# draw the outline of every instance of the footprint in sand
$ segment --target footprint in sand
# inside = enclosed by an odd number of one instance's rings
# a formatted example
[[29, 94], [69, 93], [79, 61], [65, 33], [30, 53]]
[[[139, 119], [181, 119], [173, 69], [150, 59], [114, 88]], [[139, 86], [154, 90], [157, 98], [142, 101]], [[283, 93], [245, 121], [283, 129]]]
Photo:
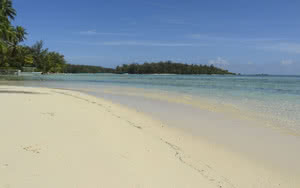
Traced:
[[41, 150], [42, 149], [37, 146], [26, 146], [28, 147], [23, 147], [23, 150], [37, 154], [39, 154]]
[[54, 117], [55, 115], [55, 113], [51, 112], [45, 112], [47, 113], [42, 113], [42, 114], [47, 116]]
[[8, 166], [8, 164], [2, 164], [1, 168], [7, 168]]

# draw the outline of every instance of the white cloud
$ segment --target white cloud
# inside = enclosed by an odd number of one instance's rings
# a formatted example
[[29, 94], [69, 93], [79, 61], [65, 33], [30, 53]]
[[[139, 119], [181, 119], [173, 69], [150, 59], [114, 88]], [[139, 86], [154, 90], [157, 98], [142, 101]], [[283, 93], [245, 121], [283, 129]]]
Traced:
[[120, 41], [109, 41], [95, 42], [91, 42], [73, 41], [59, 41], [61, 42], [69, 44], [89, 45], [104, 46], [153, 46], [170, 47], [183, 47], [202, 46], [208, 46], [204, 44], [194, 43], [174, 43], [170, 42], [154, 41], [136, 41], [134, 40], [130, 41], [122, 40]]
[[280, 64], [282, 65], [286, 65], [286, 66], [294, 64], [294, 61], [292, 60], [282, 60]]
[[83, 31], [79, 32], [79, 34], [84, 35], [96, 35], [97, 34], [96, 30], [90, 30], [86, 31]]
[[262, 47], [264, 48], [262, 49], [273, 50], [284, 52], [300, 54], [300, 44], [298, 43], [276, 43], [278, 44], [273, 44]]
[[196, 34], [190, 34], [185, 37], [193, 39], [206, 40], [231, 40], [233, 39], [224, 37], [216, 36], [212, 36], [204, 34], [194, 33]]
[[187, 38], [194, 39], [204, 40], [217, 41], [235, 42], [268, 42], [279, 41], [286, 40], [283, 38], [260, 38], [242, 37], [233, 37], [219, 36], [215, 36], [199, 33], [196, 33], [192, 34], [186, 35]]
[[118, 36], [116, 35], [121, 36], [132, 36], [135, 34], [127, 33], [121, 33], [105, 32], [98, 32], [95, 30], [86, 30], [88, 31], [83, 31], [79, 32], [79, 34], [84, 35], [114, 35]]
[[86, 55], [88, 56], [82, 55], [84, 56], [66, 56], [67, 59], [93, 59], [102, 58], [105, 56], [90, 56]]
[[155, 46], [172, 47], [191, 46], [193, 46], [196, 44], [186, 43], [172, 43], [160, 42], [156, 42], [134, 41], [114, 41], [110, 42], [104, 42], [99, 44], [110, 46], [142, 46]]
[[221, 66], [225, 66], [229, 65], [229, 62], [226, 60], [220, 57], [217, 57], [217, 58], [213, 60], [209, 60], [208, 64], [210, 65]]
[[182, 19], [165, 19], [161, 21], [164, 21], [162, 22], [169, 24], [181, 25], [185, 25], [188, 23]]
[[172, 4], [168, 3], [162, 3], [160, 2], [158, 3], [150, 1], [145, 1], [144, 3], [147, 5], [152, 6], [156, 8], [167, 9], [172, 9], [176, 8], [176, 6]]

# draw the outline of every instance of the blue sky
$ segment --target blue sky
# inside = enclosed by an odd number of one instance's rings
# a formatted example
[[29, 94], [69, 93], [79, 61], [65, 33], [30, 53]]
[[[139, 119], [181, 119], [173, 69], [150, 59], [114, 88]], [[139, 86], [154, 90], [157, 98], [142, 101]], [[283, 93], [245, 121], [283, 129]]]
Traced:
[[43, 40], [48, 48], [63, 53], [69, 63], [97, 65], [108, 67], [114, 67], [124, 63], [167, 60], [171, 60], [179, 62], [199, 64], [210, 64], [227, 69], [234, 72], [245, 73], [300, 74], [300, 0], [294, 0], [218, 0], [86, 0], [82, 1], [76, 0], [14, 0], [14, 6], [18, 13], [15, 23], [24, 26], [29, 34], [26, 44], [30, 45], [39, 40]]

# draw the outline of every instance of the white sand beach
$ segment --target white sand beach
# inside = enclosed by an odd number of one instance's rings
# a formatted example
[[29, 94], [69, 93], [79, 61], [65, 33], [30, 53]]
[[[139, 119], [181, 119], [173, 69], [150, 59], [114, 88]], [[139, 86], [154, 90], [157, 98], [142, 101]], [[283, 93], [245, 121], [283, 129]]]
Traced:
[[295, 188], [300, 187], [299, 174], [284, 172], [241, 155], [236, 151], [231, 151], [219, 145], [209, 142], [202, 138], [165, 124], [142, 113], [100, 98], [74, 91], [56, 89], [7, 86], [0, 86], [0, 150], [0, 187], [7, 188], [76, 188], [122, 187], [161, 188], [192, 188], [196, 187], [211, 188], [271, 188], [276, 187]]

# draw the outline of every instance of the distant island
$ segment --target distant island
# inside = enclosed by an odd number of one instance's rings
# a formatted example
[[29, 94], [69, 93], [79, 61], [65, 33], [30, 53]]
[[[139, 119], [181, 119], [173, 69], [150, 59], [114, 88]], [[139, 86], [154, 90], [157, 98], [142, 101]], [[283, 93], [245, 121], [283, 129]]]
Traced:
[[124, 64], [115, 68], [106, 68], [98, 66], [76, 65], [68, 64], [63, 55], [58, 52], [50, 51], [46, 48], [44, 48], [44, 41], [38, 41], [31, 46], [20, 44], [25, 41], [28, 34], [25, 28], [13, 25], [12, 23], [16, 15], [16, 10], [13, 8], [11, 0], [0, 0], [0, 73], [8, 73], [15, 72], [19, 70], [26, 72], [57, 73], [109, 73], [126, 74], [124, 73], [133, 74], [235, 74], [212, 65], [192, 65], [168, 61], [164, 62], [138, 64], [134, 63], [130, 64]]
[[264, 73], [260, 74], [255, 74], [255, 76], [269, 76], [269, 74], [265, 74]]
[[167, 61], [165, 62], [151, 63], [137, 64], [135, 63], [127, 65], [128, 64], [124, 64], [121, 66], [117, 66], [115, 72], [120, 74], [124, 73], [133, 74], [235, 74], [225, 70], [216, 67], [212, 65], [208, 66], [209, 65], [201, 65], [178, 63]]
[[180, 63], [171, 62], [170, 60], [165, 62], [151, 63], [138, 64], [134, 63], [130, 64], [124, 64], [121, 66], [117, 66], [115, 69], [111, 68], [106, 68], [98, 66], [79, 65], [75, 65], [67, 64], [64, 70], [65, 73], [101, 73], [132, 74], [235, 74], [225, 70], [221, 69], [213, 66], [213, 65], [209, 66], [205, 65], [192, 65]]

